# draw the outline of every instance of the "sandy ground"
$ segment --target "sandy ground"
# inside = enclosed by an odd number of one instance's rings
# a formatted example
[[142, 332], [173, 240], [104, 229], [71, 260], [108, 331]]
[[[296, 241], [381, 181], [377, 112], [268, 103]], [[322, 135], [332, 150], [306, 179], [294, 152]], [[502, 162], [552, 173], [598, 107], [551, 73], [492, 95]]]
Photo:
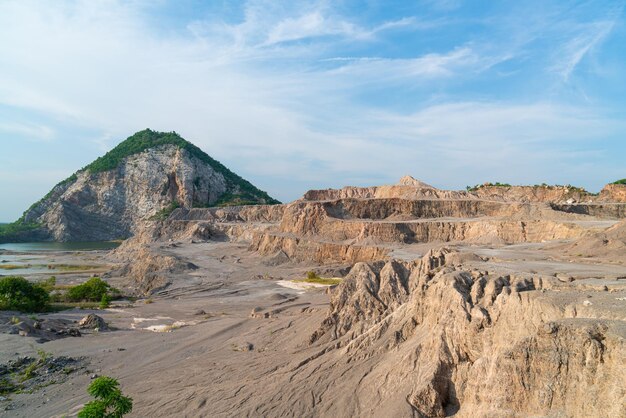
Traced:
[[[242, 359], [261, 368], [276, 362], [267, 363], [268, 351], [279, 352], [278, 358], [288, 354], [289, 344], [276, 347], [276, 332], [297, 342], [305, 329], [313, 330], [323, 318], [327, 304], [326, 287], [319, 289], [298, 287], [293, 289], [278, 284], [293, 279], [301, 279], [311, 265], [264, 266], [259, 257], [246, 251], [245, 246], [227, 243], [186, 244], [176, 249], [180, 256], [192, 259], [200, 268], [192, 273], [191, 278], [176, 280], [174, 285], [147, 300], [139, 300], [133, 304], [104, 310], [74, 310], [49, 315], [77, 320], [91, 312], [98, 314], [117, 330], [36, 344], [32, 338], [0, 334], [0, 364], [24, 355], [36, 356], [36, 350], [42, 349], [56, 356], [88, 357], [88, 370], [70, 377], [66, 383], [47, 386], [36, 393], [11, 395], [9, 401], [0, 402], [0, 416], [23, 417], [72, 416], [80, 405], [89, 400], [85, 390], [93, 374], [114, 376], [119, 379], [123, 389], [135, 399], [135, 416], [145, 416], [155, 399], [169, 398], [172, 407], [180, 402], [202, 403], [201, 397], [188, 392], [188, 382], [201, 380], [204, 388], [218, 389], [215, 383], [227, 376], [244, 381], [250, 370], [242, 366]], [[74, 254], [61, 256], [64, 261], [83, 262], [87, 258], [104, 263], [106, 254]], [[80, 273], [65, 278], [68, 282], [80, 280]], [[261, 313], [260, 318], [250, 318], [253, 309]], [[293, 326], [296, 321], [307, 325]], [[303, 308], [313, 308], [302, 314]], [[159, 414], [157, 409], [148, 415]], [[262, 318], [267, 311], [269, 318]], [[174, 416], [166, 413], [161, 416]]]
[[[9, 400], [0, 401], [0, 417], [50, 417], [73, 416], [88, 399], [86, 388], [94, 374], [112, 376], [120, 380], [123, 391], [134, 399], [134, 416], [238, 416], [238, 409], [255, 410], [255, 398], [238, 396], [272, 384], [275, 378], [284, 379], [295, 366], [315, 354], [315, 349], [307, 344], [308, 338], [324, 318], [328, 307], [327, 289], [290, 285], [290, 280], [302, 278], [314, 265], [288, 263], [277, 266], [268, 265], [263, 258], [246, 250], [246, 244], [218, 242], [197, 244], [182, 244], [171, 251], [199, 266], [198, 270], [174, 279], [174, 285], [146, 300], [96, 311], [74, 310], [50, 315], [78, 320], [91, 311], [99, 315], [116, 330], [57, 340], [37, 345], [34, 339], [17, 335], [0, 334], [0, 364], [24, 355], [36, 355], [36, 350], [42, 349], [56, 356], [86, 357], [87, 369], [70, 374], [66, 382], [47, 386], [29, 394], [12, 394]], [[486, 259], [488, 265], [502, 270], [569, 274], [580, 280], [591, 277], [626, 285], [626, 265], [598, 264], [591, 260], [566, 259], [555, 253], [542, 251], [543, 244], [525, 244], [505, 247], [455, 246], [463, 251], [475, 253]], [[47, 254], [68, 263], [107, 264], [106, 252]], [[409, 246], [397, 251], [405, 258], [417, 258], [436, 244]], [[89, 274], [74, 273], [60, 279], [71, 282], [87, 278]], [[120, 278], [110, 277], [112, 284], [121, 283]], [[606, 293], [605, 297], [613, 303], [613, 294]], [[599, 297], [593, 303], [602, 303]]]

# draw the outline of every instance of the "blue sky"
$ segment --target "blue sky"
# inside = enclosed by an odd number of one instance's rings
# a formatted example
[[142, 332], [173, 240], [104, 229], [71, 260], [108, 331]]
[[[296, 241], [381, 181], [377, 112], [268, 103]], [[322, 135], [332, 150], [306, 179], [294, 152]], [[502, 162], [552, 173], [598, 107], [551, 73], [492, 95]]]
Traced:
[[174, 130], [241, 175], [284, 202], [295, 199], [310, 188], [390, 184], [406, 173], [442, 188], [459, 188], [491, 180], [517, 184], [570, 183], [597, 191], [606, 183], [626, 176], [626, 34], [624, 1], [377, 1], [114, 1], [4, 1], [0, 2], [0, 192], [0, 221], [11, 221], [58, 182], [140, 129]]

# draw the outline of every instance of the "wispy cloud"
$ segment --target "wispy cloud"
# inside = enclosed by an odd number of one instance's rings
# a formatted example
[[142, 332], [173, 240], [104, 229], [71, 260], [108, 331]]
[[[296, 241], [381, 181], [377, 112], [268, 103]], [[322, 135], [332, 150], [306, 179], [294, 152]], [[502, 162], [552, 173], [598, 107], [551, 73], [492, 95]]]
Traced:
[[582, 29], [569, 40], [565, 44], [557, 56], [557, 61], [551, 69], [560, 75], [561, 79], [565, 82], [569, 81], [571, 75], [579, 64], [589, 52], [603, 41], [612, 30], [616, 23], [616, 19], [609, 21], [594, 22], [590, 24], [584, 25], [584, 29]]
[[[163, 29], [144, 2], [23, 2], [0, 2], [0, 36], [12, 42], [0, 42], [0, 105], [21, 117], [15, 118], [0, 114], [0, 137], [37, 139], [79, 137], [91, 142], [90, 154], [71, 162], [78, 168], [131, 133], [147, 127], [177, 131], [238, 172], [285, 201], [297, 197], [305, 188], [388, 182], [409, 172], [442, 186], [459, 187], [496, 176], [509, 182], [549, 181], [557, 176], [576, 176], [582, 152], [600, 158], [603, 143], [624, 133], [623, 123], [600, 107], [595, 109], [546, 93], [555, 79], [545, 75], [546, 61], [558, 50], [558, 65], [551, 61], [549, 70], [567, 80], [590, 52], [599, 50], [620, 23], [602, 16], [568, 18], [561, 28], [551, 29], [560, 11], [543, 16], [539, 9], [530, 26], [485, 30], [520, 17], [429, 15], [429, 8], [404, 8], [377, 19], [353, 9], [352, 14], [328, 1], [288, 2], [257, 0], [241, 3], [236, 14], [198, 13], [193, 21], [181, 21], [175, 30]], [[43, 184], [20, 202], [23, 209], [50, 185]], [[14, 142], [2, 153], [17, 158], [25, 151]], [[596, 186], [605, 180], [600, 169], [586, 177]], [[456, 1], [446, 13], [456, 13]], [[9, 180], [0, 178], [3, 191]], [[567, 26], [566, 36], [556, 33]]]
[[451, 76], [458, 70], [474, 66], [481, 61], [479, 56], [470, 48], [462, 47], [444, 54], [435, 53], [408, 59], [396, 59], [373, 57], [367, 57], [348, 59], [339, 57], [334, 59], [340, 62], [348, 62], [329, 72], [332, 73], [346, 75], [353, 77], [358, 77], [364, 82], [371, 82], [372, 78], [379, 82], [383, 82], [398, 78], [415, 77], [421, 77], [425, 80], [430, 77]]
[[17, 134], [23, 137], [36, 141], [51, 141], [55, 136], [54, 130], [50, 127], [43, 125], [27, 124], [0, 120], [0, 135], [5, 136], [6, 133], [8, 137], [13, 134]]

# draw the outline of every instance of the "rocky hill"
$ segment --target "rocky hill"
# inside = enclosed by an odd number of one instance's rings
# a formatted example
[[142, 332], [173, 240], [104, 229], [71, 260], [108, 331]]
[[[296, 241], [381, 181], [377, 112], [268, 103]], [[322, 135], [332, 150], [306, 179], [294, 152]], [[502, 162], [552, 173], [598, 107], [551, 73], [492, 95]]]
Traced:
[[148, 129], [134, 134], [106, 154], [58, 184], [42, 199], [26, 211], [21, 219], [5, 229], [5, 237], [0, 236], [0, 241], [38, 239], [61, 241], [95, 241], [127, 238], [133, 233], [140, 222], [147, 219], [166, 218], [177, 206], [184, 208], [257, 204], [275, 204], [279, 202], [240, 177], [174, 132], [168, 133], [156, 132]]

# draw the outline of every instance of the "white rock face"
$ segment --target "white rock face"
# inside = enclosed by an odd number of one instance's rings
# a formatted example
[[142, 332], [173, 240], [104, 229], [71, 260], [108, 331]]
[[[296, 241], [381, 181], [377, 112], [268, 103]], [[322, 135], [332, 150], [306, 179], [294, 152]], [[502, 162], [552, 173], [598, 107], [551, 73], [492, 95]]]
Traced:
[[185, 207], [204, 206], [215, 203], [223, 193], [229, 191], [224, 176], [202, 161], [192, 156], [186, 151], [172, 145], [163, 145], [126, 158], [116, 169], [101, 173], [78, 172], [76, 181], [57, 186], [47, 198], [26, 213], [25, 218], [26, 222], [38, 222], [46, 226], [55, 241], [85, 241], [127, 238], [133, 233], [139, 222], [154, 215], [174, 201]]

